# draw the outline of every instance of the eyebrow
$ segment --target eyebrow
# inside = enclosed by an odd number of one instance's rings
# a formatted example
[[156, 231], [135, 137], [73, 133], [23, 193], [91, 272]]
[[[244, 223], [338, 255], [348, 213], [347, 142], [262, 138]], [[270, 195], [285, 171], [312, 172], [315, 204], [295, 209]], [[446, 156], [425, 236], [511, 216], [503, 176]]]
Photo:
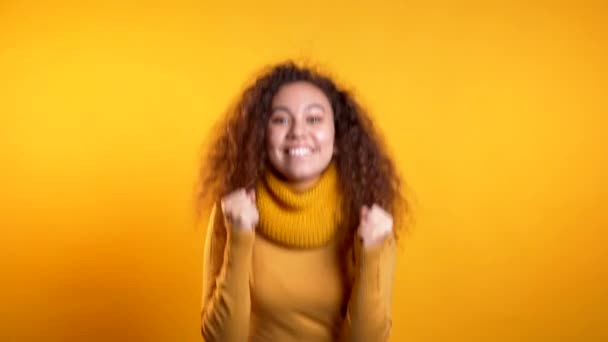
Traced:
[[279, 111], [283, 111], [289, 113], [287, 114], [293, 115], [293, 114], [288, 107], [279, 105], [280, 106], [276, 106], [272, 107], [272, 113]]
[[305, 107], [305, 110], [309, 110], [313, 108], [317, 108], [323, 111], [324, 114], [325, 112], [325, 107], [320, 104], [316, 103], [314, 103]]
[[[291, 115], [294, 115], [288, 107], [281, 105], [276, 106], [272, 107], [272, 113], [276, 112], [277, 111], [283, 111]], [[314, 108], [317, 108], [321, 110], [322, 110], [324, 114], [326, 112], [325, 107], [320, 104], [316, 103], [311, 103], [313, 104], [310, 104], [305, 107], [305, 111], [307, 111]]]

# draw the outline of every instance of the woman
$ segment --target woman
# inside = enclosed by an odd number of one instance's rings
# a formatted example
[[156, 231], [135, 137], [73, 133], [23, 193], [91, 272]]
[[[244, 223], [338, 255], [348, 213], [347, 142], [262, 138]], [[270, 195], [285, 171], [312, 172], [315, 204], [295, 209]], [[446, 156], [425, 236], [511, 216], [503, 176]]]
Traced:
[[400, 221], [393, 224], [407, 209], [400, 192], [400, 182], [393, 164], [384, 150], [368, 116], [347, 92], [337, 87], [331, 79], [312, 70], [290, 62], [275, 66], [261, 76], [246, 90], [220, 130], [201, 169], [201, 201], [210, 200], [214, 202], [205, 245], [202, 308], [202, 333], [206, 341], [387, 341], [391, 330], [391, 298], [395, 257], [395, 242]]

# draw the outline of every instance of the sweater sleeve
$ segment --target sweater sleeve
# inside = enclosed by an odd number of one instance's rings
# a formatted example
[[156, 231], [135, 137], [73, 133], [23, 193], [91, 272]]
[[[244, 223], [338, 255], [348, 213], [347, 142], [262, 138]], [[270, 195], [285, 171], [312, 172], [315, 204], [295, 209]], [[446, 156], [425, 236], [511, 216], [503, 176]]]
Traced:
[[370, 249], [362, 248], [360, 240], [355, 243], [356, 262], [355, 267], [355, 279], [352, 287], [341, 338], [341, 342], [369, 341], [380, 342], [389, 340], [392, 324], [392, 294], [396, 253], [395, 239], [391, 236], [381, 244]]
[[228, 229], [221, 213], [217, 205], [212, 209], [205, 241], [203, 265], [203, 282], [201, 320], [201, 329], [204, 340], [208, 342], [243, 342], [248, 339], [251, 304], [249, 281], [250, 277], [253, 243], [255, 234], [250, 232]]

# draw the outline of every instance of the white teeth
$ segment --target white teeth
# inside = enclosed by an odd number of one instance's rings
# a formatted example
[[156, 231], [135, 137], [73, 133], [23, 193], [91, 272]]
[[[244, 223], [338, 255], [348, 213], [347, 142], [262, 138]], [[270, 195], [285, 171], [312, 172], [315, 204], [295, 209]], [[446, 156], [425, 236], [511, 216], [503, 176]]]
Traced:
[[311, 149], [302, 147], [304, 148], [298, 148], [288, 149], [288, 154], [292, 156], [304, 156], [309, 155], [312, 153]]

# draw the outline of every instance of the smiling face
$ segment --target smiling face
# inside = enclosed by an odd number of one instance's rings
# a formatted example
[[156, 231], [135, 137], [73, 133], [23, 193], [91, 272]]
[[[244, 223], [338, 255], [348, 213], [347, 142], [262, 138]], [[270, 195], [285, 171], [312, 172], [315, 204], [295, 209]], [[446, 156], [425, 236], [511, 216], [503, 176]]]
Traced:
[[327, 97], [322, 90], [308, 82], [300, 81], [283, 85], [272, 100], [272, 111], [267, 128], [266, 141], [266, 147], [270, 162], [274, 169], [281, 175], [297, 190], [304, 190], [313, 185], [330, 163], [334, 152], [334, 140], [335, 134], [333, 110]]

